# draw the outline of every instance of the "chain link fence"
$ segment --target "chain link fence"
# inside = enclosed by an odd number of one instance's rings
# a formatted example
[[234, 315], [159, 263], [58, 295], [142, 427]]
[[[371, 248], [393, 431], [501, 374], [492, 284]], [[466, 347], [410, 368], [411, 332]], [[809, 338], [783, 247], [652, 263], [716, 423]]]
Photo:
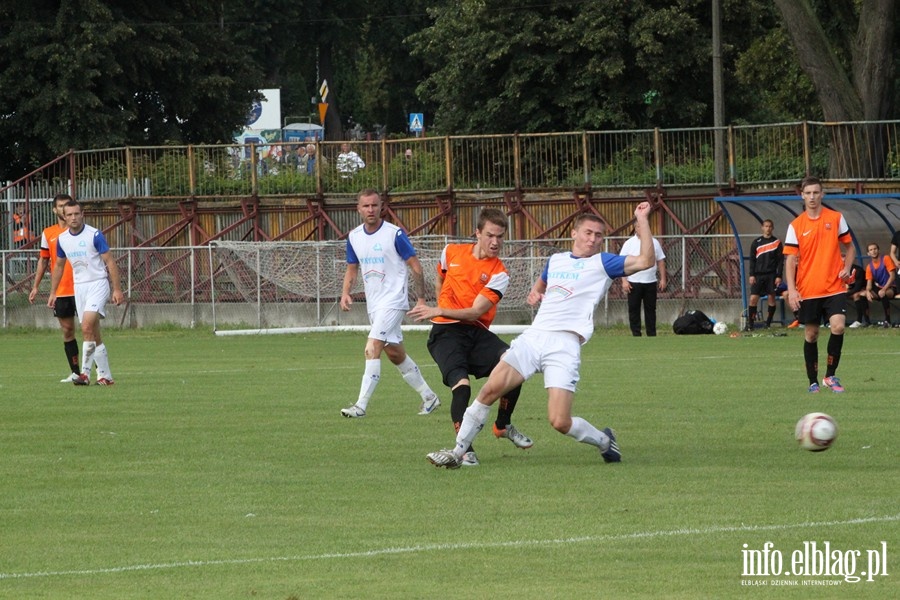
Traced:
[[[207, 246], [152, 248], [113, 248], [128, 301], [124, 306], [108, 305], [107, 326], [139, 327], [169, 324], [186, 327], [205, 325], [218, 329], [272, 329], [294, 327], [365, 325], [367, 320], [361, 279], [355, 283], [353, 310], [344, 313], [339, 306], [345, 262], [345, 242], [218, 242]], [[658, 321], [662, 330], [684, 311], [697, 308], [718, 319], [738, 326], [744, 306], [745, 288], [734, 236], [728, 235], [658, 236], [666, 255], [668, 286], [658, 294]], [[2, 251], [2, 327], [56, 327], [56, 322], [46, 304], [49, 291], [49, 273], [43, 277], [35, 303], [28, 303], [40, 254], [36, 250]], [[571, 240], [542, 240], [538, 241], [506, 241], [502, 255], [511, 277], [510, 289], [498, 307], [497, 324], [527, 325], [535, 312], [526, 302], [527, 293], [551, 253], [570, 250]], [[434, 302], [434, 272], [444, 245], [457, 241], [439, 235], [412, 238], [426, 274], [428, 302]], [[609, 327], [627, 323], [626, 297], [617, 281], [594, 315], [598, 326]], [[611, 237], [606, 240], [606, 251], [617, 253], [626, 237]], [[750, 236], [742, 245], [749, 248]]]

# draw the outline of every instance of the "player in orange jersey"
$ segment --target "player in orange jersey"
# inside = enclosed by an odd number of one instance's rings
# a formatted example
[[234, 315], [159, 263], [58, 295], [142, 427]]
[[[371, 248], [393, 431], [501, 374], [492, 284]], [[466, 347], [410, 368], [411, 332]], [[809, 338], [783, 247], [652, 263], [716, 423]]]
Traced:
[[[63, 276], [56, 291], [56, 299], [53, 309], [54, 316], [58, 319], [63, 337], [66, 359], [72, 373], [60, 382], [65, 383], [72, 383], [80, 373], [78, 345], [75, 334], [75, 323], [76, 307], [72, 268], [67, 261], [64, 269]], [[45, 273], [53, 270], [57, 261], [57, 237], [68, 228], [63, 217], [64, 206], [73, 198], [67, 194], [57, 194], [54, 198], [54, 211], [58, 219], [58, 223], [43, 229], [40, 247], [40, 260], [37, 267], [33, 286], [29, 294], [29, 302], [33, 304], [39, 292], [39, 286]]]
[[850, 276], [855, 254], [849, 227], [842, 214], [823, 206], [824, 194], [821, 182], [818, 178], [808, 176], [801, 181], [800, 190], [805, 210], [790, 223], [784, 243], [785, 266], [784, 272], [789, 304], [792, 310], [799, 311], [799, 321], [805, 325], [804, 359], [810, 384], [807, 391], [814, 393], [819, 391], [818, 376], [818, 335], [823, 317], [828, 321], [830, 329], [827, 351], [827, 366], [823, 384], [834, 392], [845, 391], [835, 374], [840, 360], [846, 321], [846, 284]]
[[[444, 248], [437, 269], [437, 307], [419, 304], [407, 313], [417, 321], [431, 320], [433, 326], [427, 343], [428, 349], [441, 371], [444, 384], [452, 390], [451, 417], [458, 431], [471, 397], [470, 374], [480, 378], [489, 375], [509, 346], [489, 329], [496, 313], [496, 307], [509, 285], [509, 276], [499, 256], [508, 222], [504, 213], [497, 209], [483, 209], [479, 215], [475, 243], [449, 244]], [[496, 437], [509, 439], [516, 446], [523, 449], [531, 447], [534, 442], [511, 424], [511, 416], [521, 390], [520, 385], [502, 398], [493, 430]], [[477, 457], [470, 446], [461, 463], [466, 466], [478, 465]]]

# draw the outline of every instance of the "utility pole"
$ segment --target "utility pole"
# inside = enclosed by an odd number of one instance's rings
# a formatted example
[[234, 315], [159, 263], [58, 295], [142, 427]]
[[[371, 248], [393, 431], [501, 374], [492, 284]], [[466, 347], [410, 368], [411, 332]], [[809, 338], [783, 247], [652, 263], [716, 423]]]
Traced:
[[714, 137], [714, 158], [715, 168], [714, 172], [716, 185], [720, 185], [725, 182], [724, 170], [725, 158], [724, 115], [724, 103], [721, 30], [721, 0], [712, 0], [712, 59], [713, 81]]

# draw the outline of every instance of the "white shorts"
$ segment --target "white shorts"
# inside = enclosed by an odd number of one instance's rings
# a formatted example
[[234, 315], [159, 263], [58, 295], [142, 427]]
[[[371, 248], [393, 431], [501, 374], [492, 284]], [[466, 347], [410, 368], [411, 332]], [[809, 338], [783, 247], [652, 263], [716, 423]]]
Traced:
[[580, 378], [579, 374], [581, 339], [579, 335], [571, 332], [553, 332], [529, 328], [511, 342], [510, 350], [503, 356], [503, 360], [518, 371], [526, 380], [537, 372], [543, 372], [545, 388], [559, 388], [574, 392]]
[[368, 338], [380, 340], [388, 344], [401, 344], [403, 339], [401, 327], [406, 311], [401, 309], [381, 309], [369, 313], [369, 318], [371, 327]]
[[101, 318], [105, 317], [105, 307], [110, 297], [111, 290], [109, 280], [107, 279], [102, 279], [75, 285], [75, 293], [76, 311], [81, 321], [86, 312], [95, 312], [99, 314]]

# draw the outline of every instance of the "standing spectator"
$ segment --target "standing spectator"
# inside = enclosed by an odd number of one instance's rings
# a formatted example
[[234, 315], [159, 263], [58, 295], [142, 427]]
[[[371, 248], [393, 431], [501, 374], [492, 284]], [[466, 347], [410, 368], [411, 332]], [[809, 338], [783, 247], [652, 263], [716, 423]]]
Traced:
[[408, 272], [412, 272], [417, 304], [425, 304], [424, 273], [409, 238], [400, 228], [383, 220], [381, 196], [375, 190], [366, 189], [359, 192], [357, 210], [364, 221], [347, 236], [347, 265], [340, 304], [342, 310], [349, 311], [352, 304], [351, 290], [362, 267], [368, 315], [371, 327], [365, 348], [365, 367], [358, 399], [354, 404], [340, 411], [343, 416], [349, 418], [365, 417], [368, 404], [380, 380], [382, 351], [397, 368], [403, 378], [421, 396], [422, 402], [419, 414], [427, 415], [440, 405], [439, 399], [424, 380], [417, 365], [407, 354], [402, 342], [401, 323], [409, 307], [408, 290]]
[[529, 293], [528, 304], [540, 305], [532, 325], [513, 341], [509, 350], [493, 370], [473, 403], [466, 411], [453, 448], [429, 453], [426, 458], [435, 466], [453, 469], [460, 467], [465, 452], [485, 422], [492, 404], [505, 393], [520, 385], [538, 371], [542, 372], [548, 395], [547, 408], [548, 419], [555, 430], [576, 440], [597, 447], [604, 462], [611, 463], [622, 461], [614, 430], [608, 427], [600, 430], [583, 418], [571, 415], [575, 388], [580, 377], [579, 372], [581, 346], [592, 338], [594, 311], [611, 286], [614, 278], [629, 275], [651, 267], [655, 258], [648, 218], [651, 206], [644, 201], [635, 210], [636, 232], [640, 239], [640, 255], [624, 256], [601, 252], [604, 234], [604, 223], [594, 214], [583, 214], [574, 221], [572, 251], [553, 254]]
[[76, 200], [69, 200], [65, 205], [63, 214], [68, 229], [57, 237], [57, 262], [52, 272], [51, 289], [48, 306], [52, 308], [56, 305], [57, 292], [67, 263], [71, 262], [74, 284], [76, 309], [81, 321], [83, 348], [80, 376], [72, 382], [76, 385], [89, 385], [92, 366], [97, 363], [97, 384], [107, 386], [115, 384], [110, 370], [107, 350], [101, 336], [101, 319], [105, 317], [105, 305], [111, 299], [117, 306], [124, 301], [118, 269], [107, 242], [102, 232], [84, 223], [82, 206]]
[[[448, 244], [443, 250], [437, 269], [437, 307], [418, 304], [408, 314], [418, 321], [430, 319], [433, 324], [427, 345], [443, 376], [443, 382], [452, 392], [451, 415], [454, 426], [458, 432], [471, 397], [470, 373], [478, 378], [487, 377], [510, 346], [489, 330], [496, 313], [497, 305], [506, 292], [509, 282], [509, 275], [499, 256], [509, 221], [501, 210], [489, 208], [481, 211], [475, 232], [476, 243]], [[508, 439], [519, 448], [529, 449], [534, 443], [511, 424], [511, 416], [520, 394], [521, 386], [517, 386], [503, 396], [493, 428], [494, 436]], [[477, 456], [470, 445], [462, 457], [462, 466], [478, 466]]]
[[[76, 312], [74, 282], [71, 264], [66, 262], [61, 280], [56, 290], [56, 299], [52, 307], [54, 316], [58, 319], [63, 339], [66, 359], [72, 374], [61, 380], [61, 383], [70, 383], [78, 379], [81, 372], [79, 364], [79, 350], [75, 332], [75, 318]], [[39, 286], [47, 270], [52, 273], [58, 260], [57, 249], [57, 239], [67, 229], [64, 217], [64, 210], [67, 203], [73, 199], [69, 194], [57, 194], [54, 198], [53, 210], [57, 216], [57, 223], [48, 227], [43, 230], [40, 245], [40, 255], [33, 286], [29, 294], [29, 301], [32, 305], [39, 292]]]
[[336, 166], [341, 178], [344, 179], [350, 179], [355, 175], [358, 170], [365, 168], [366, 164], [360, 156], [353, 150], [348, 142], [341, 145], [341, 152], [338, 156]]
[[851, 273], [847, 281], [847, 300], [854, 305], [857, 313], [857, 319], [848, 326], [851, 328], [867, 327], [871, 325], [868, 299], [866, 291], [866, 282], [865, 271], [860, 264], [854, 263], [851, 267]]
[[747, 330], [752, 332], [757, 315], [759, 299], [763, 295], [767, 295], [767, 317], [765, 323], [766, 328], [771, 325], [776, 309], [776, 289], [782, 282], [783, 248], [779, 239], [773, 236], [774, 222], [767, 218], [761, 225], [762, 236], [755, 239], [752, 243], [750, 249], [749, 272], [750, 294], [748, 312]]
[[310, 175], [316, 175], [316, 164], [321, 160], [321, 164], [319, 168], [324, 168], [327, 164], [326, 158], [317, 156], [317, 148], [315, 144], [308, 144], [306, 148], [306, 173]]
[[842, 214], [823, 206], [824, 192], [819, 178], [808, 176], [800, 182], [800, 191], [805, 210], [791, 222], [788, 228], [784, 244], [785, 264], [784, 271], [790, 308], [799, 312], [799, 321], [805, 325], [804, 358], [809, 383], [808, 392], [813, 393], [819, 392], [818, 375], [818, 338], [823, 316], [831, 326], [827, 349], [827, 365], [823, 385], [838, 393], [845, 391], [836, 373], [840, 361], [846, 322], [846, 281], [849, 277], [855, 254], [849, 227]]
[[866, 268], [866, 296], [870, 302], [880, 301], [884, 311], [883, 328], [891, 328], [891, 300], [896, 295], [894, 290], [896, 266], [890, 257], [881, 257], [879, 245], [871, 242], [867, 247], [867, 251], [870, 261]]
[[[666, 255], [657, 239], [653, 237], [652, 241], [655, 257], [655, 264], [649, 268], [630, 275], [622, 279], [622, 290], [627, 295], [629, 324], [633, 336], [641, 337], [641, 308], [643, 304], [644, 322], [648, 337], [655, 337], [657, 333], [657, 290], [662, 291], [667, 287], [667, 277], [665, 261]], [[624, 242], [620, 252], [620, 256], [636, 256], [640, 251], [640, 238], [634, 235]]]
[[19, 248], [26, 245], [32, 238], [29, 222], [29, 216], [26, 211], [21, 205], [17, 205], [12, 215], [13, 223], [13, 243], [14, 247]]
[[297, 149], [297, 155], [296, 162], [297, 170], [302, 173], [307, 173], [307, 164], [308, 160], [307, 149], [305, 145], [300, 145]]

